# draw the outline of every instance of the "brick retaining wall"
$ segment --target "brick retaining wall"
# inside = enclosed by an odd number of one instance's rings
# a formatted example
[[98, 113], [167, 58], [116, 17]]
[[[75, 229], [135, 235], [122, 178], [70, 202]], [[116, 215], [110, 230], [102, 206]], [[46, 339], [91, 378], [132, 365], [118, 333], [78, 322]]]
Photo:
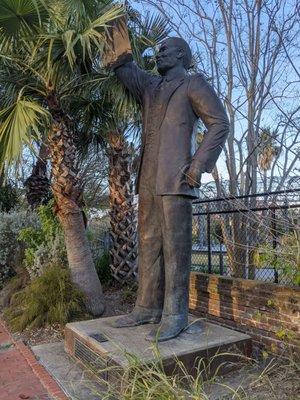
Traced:
[[190, 312], [201, 317], [205, 317], [222, 325], [233, 328], [251, 335], [253, 339], [253, 344], [275, 353], [291, 350], [299, 354], [300, 350], [300, 288], [285, 287], [275, 284], [251, 280], [239, 279], [193, 272], [190, 279]]

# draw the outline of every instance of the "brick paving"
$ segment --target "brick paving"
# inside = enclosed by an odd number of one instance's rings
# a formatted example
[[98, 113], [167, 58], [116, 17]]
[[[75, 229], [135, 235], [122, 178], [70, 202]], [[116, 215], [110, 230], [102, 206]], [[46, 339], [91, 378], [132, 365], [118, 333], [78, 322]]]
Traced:
[[0, 400], [66, 400], [70, 399], [64, 393], [56, 382], [43, 367], [39, 364], [31, 350], [23, 342], [14, 340], [10, 334], [3, 321], [0, 320]]

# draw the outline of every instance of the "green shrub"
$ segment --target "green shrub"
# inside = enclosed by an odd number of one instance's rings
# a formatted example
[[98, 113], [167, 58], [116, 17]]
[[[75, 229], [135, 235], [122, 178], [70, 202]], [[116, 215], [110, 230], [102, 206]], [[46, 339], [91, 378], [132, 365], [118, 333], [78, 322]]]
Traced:
[[27, 227], [21, 230], [19, 234], [19, 240], [23, 241], [27, 246], [27, 248], [31, 248], [35, 251], [41, 244], [54, 239], [57, 233], [61, 231], [59, 223], [56, 217], [53, 212], [53, 199], [47, 205], [43, 205], [39, 206], [37, 210], [37, 214], [39, 219], [39, 225]]
[[274, 249], [272, 244], [268, 243], [260, 245], [257, 249], [255, 255], [255, 263], [260, 267], [268, 266], [276, 269], [279, 273], [280, 281], [289, 283], [291, 280], [296, 285], [300, 286], [300, 232], [297, 228], [289, 232], [281, 235], [278, 246]]
[[9, 212], [14, 208], [15, 208], [18, 202], [18, 195], [17, 190], [10, 184], [8, 184], [4, 186], [0, 186], [0, 212]]
[[111, 273], [109, 261], [109, 252], [105, 250], [95, 262], [95, 265], [96, 269], [100, 282], [104, 284], [108, 284], [111, 280]]
[[31, 229], [37, 229], [39, 225], [39, 222], [37, 214], [33, 212], [21, 211], [13, 211], [9, 213], [0, 213], [0, 265], [7, 266], [13, 270], [17, 270], [21, 265], [24, 254], [24, 243], [17, 240], [19, 236], [20, 231], [26, 227], [31, 227]]
[[14, 330], [23, 330], [27, 327], [40, 327], [54, 323], [64, 324], [76, 318], [82, 318], [85, 316], [83, 295], [71, 281], [70, 272], [66, 269], [59, 267], [50, 267], [42, 275], [31, 282], [26, 288], [15, 294], [11, 301], [11, 305], [5, 312], [5, 317], [10, 327]]
[[51, 265], [65, 265], [67, 262], [66, 248], [65, 247], [63, 234], [58, 221], [53, 212], [53, 200], [46, 205], [38, 207], [37, 212], [39, 220], [39, 224], [38, 227], [26, 227], [19, 232], [18, 240], [24, 243], [26, 247], [25, 250], [24, 265], [32, 279], [42, 275], [45, 270]]

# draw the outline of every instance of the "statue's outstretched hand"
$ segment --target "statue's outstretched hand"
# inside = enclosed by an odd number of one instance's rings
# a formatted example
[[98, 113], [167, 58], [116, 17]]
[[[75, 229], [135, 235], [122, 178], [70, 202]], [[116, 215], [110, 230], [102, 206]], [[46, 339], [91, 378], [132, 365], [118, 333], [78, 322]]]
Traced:
[[128, 61], [132, 61], [132, 51], [130, 42], [128, 32], [126, 21], [126, 16], [123, 16], [111, 22], [110, 26], [111, 27], [107, 28], [104, 48], [103, 64], [105, 68], [114, 69]]

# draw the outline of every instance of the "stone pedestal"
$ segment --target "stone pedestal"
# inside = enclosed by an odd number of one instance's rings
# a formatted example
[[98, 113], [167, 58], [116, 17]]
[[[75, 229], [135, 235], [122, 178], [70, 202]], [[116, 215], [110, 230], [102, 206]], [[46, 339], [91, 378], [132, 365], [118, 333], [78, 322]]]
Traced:
[[[164, 367], [167, 374], [172, 374], [179, 371], [175, 359], [182, 361], [186, 369], [190, 374], [195, 375], [197, 362], [201, 359], [204, 365], [210, 363], [210, 373], [217, 371], [223, 373], [232, 367], [233, 363], [240, 360], [239, 354], [251, 356], [251, 340], [248, 335], [210, 323], [205, 320], [190, 317], [190, 327], [174, 339], [156, 345], [144, 339], [153, 326], [149, 324], [136, 327], [124, 328], [112, 328], [112, 323], [117, 317], [109, 317], [67, 324], [65, 330], [65, 349], [67, 353], [83, 364], [101, 378], [110, 381], [115, 381], [118, 375], [128, 364], [128, 357], [125, 353], [137, 356], [140, 361], [145, 364], [155, 361], [155, 345], [163, 361]], [[222, 353], [232, 353], [225, 355], [216, 355]]]

